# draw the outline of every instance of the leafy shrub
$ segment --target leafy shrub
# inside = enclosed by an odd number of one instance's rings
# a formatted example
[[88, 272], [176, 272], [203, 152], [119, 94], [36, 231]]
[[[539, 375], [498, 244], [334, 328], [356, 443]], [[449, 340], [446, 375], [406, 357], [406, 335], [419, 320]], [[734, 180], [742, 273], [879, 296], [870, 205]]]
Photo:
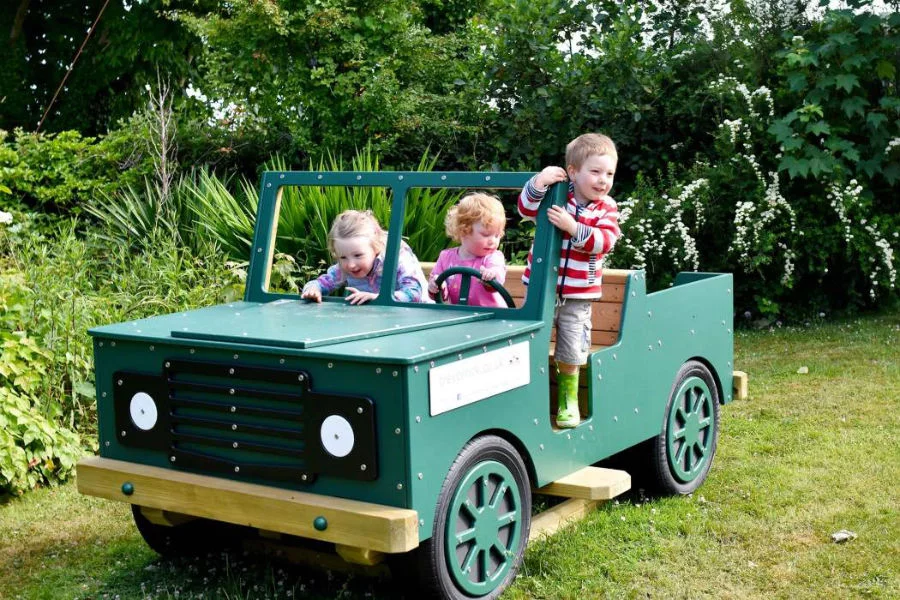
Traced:
[[104, 323], [134, 319], [232, 300], [243, 293], [239, 272], [215, 253], [196, 254], [161, 236], [137, 255], [129, 247], [109, 243], [74, 221], [59, 222], [53, 231], [30, 226], [28, 213], [16, 213], [11, 227], [0, 225], [0, 430], [0, 493], [21, 491], [43, 483], [53, 483], [67, 477], [83, 445], [95, 443], [96, 419], [92, 346], [86, 329]]
[[0, 270], [0, 496], [20, 493], [40, 483], [56, 483], [65, 479], [71, 472], [81, 452], [81, 437], [68, 426], [63, 425], [61, 396], [64, 391], [49, 387], [47, 376], [52, 364], [52, 355], [24, 331], [16, 330], [19, 315], [25, 313], [28, 293], [21, 274]]
[[109, 194], [119, 187], [135, 181], [148, 168], [142, 155], [135, 152], [134, 141], [128, 130], [120, 130], [100, 140], [92, 137], [84, 137], [75, 130], [49, 134], [27, 133], [18, 128], [9, 141], [7, 132], [0, 131], [0, 186], [10, 189], [9, 195], [34, 208], [53, 213], [78, 213], [82, 204], [101, 192]]

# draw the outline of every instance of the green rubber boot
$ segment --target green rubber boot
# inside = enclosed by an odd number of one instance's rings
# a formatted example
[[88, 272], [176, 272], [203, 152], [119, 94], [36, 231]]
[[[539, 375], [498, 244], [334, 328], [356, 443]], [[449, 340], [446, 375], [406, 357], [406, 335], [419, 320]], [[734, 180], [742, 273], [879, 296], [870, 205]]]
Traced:
[[580, 422], [580, 415], [578, 401], [578, 388], [579, 372], [571, 374], [558, 373], [557, 378], [558, 404], [558, 410], [556, 420], [557, 426], [561, 428], [569, 428], [576, 427]]

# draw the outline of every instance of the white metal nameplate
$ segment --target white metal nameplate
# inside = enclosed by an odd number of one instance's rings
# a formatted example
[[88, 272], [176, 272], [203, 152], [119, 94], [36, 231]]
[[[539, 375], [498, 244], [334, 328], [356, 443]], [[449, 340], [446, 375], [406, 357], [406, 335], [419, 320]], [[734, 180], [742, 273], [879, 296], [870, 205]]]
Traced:
[[431, 369], [429, 375], [430, 415], [434, 416], [515, 388], [527, 385], [530, 381], [529, 342], [523, 342]]

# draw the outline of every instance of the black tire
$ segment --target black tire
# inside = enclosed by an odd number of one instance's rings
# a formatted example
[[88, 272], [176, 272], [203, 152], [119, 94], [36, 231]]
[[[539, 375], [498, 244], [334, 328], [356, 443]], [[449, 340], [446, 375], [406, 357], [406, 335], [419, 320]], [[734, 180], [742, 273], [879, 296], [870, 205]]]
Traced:
[[696, 490], [705, 480], [712, 464], [719, 436], [719, 395], [713, 376], [705, 365], [696, 361], [687, 361], [679, 370], [674, 380], [666, 407], [661, 432], [650, 442], [653, 481], [656, 491], [665, 494], [689, 494]]
[[[514, 579], [523, 560], [531, 523], [531, 488], [526, 468], [519, 454], [511, 444], [497, 436], [483, 436], [470, 441], [460, 452], [447, 474], [438, 499], [432, 535], [417, 551], [420, 583], [424, 592], [433, 597], [449, 600], [493, 599], [498, 597]], [[451, 529], [456, 532], [452, 540], [447, 537]]]
[[234, 545], [239, 537], [235, 531], [236, 527], [203, 519], [199, 519], [175, 526], [158, 525], [151, 522], [142, 514], [140, 506], [132, 505], [132, 513], [136, 527], [148, 546], [157, 553], [166, 558], [201, 555], [226, 549]]

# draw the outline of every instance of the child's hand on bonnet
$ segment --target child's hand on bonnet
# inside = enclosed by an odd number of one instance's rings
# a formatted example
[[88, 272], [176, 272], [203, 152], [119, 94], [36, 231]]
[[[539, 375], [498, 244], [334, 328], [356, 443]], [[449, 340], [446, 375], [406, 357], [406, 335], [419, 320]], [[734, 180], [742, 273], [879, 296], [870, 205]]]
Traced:
[[353, 305], [361, 305], [377, 298], [378, 294], [369, 292], [361, 291], [356, 288], [347, 286], [346, 290], [350, 293], [346, 297], [346, 301]]
[[313, 300], [318, 303], [322, 303], [322, 297], [321, 290], [318, 285], [310, 285], [302, 291], [301, 298], [306, 299]]
[[537, 176], [535, 180], [535, 185], [540, 189], [546, 189], [551, 185], [566, 180], [567, 174], [565, 170], [557, 166], [548, 166], [541, 171]]

